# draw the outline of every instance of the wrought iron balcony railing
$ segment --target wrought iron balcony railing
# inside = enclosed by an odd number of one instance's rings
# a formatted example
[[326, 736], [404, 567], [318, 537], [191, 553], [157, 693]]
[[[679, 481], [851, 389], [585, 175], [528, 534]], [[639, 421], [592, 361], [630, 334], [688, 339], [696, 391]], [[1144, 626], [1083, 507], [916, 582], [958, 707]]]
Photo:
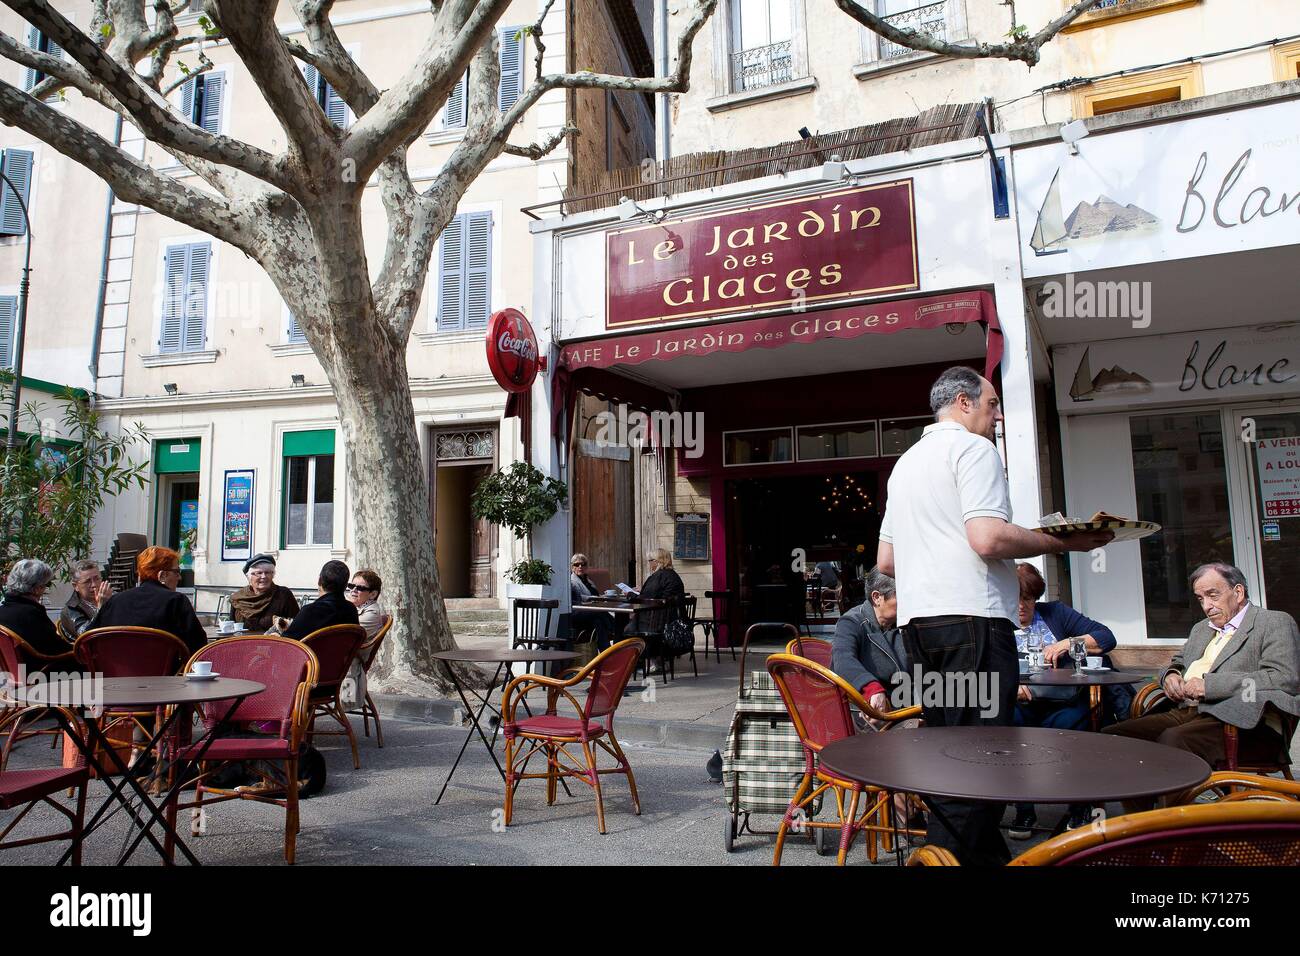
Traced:
[[[885, 17], [886, 21], [897, 28], [911, 30], [927, 34], [942, 41], [947, 39], [947, 0], [932, 3]], [[880, 37], [879, 46], [881, 60], [887, 60], [914, 52], [911, 48], [893, 43]]]
[[792, 41], [787, 41], [739, 51], [731, 55], [733, 91], [740, 92], [765, 88], [795, 80]]

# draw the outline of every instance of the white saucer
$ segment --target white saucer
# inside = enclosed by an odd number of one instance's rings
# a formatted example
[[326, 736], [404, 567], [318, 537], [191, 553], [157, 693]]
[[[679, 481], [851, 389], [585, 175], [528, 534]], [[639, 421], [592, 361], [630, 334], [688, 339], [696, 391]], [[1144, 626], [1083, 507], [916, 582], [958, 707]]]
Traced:
[[199, 675], [191, 672], [185, 674], [186, 679], [192, 681], [207, 681], [215, 679], [221, 676], [219, 673], [213, 672], [207, 675]]
[[1106, 666], [1092, 667], [1083, 666], [1081, 670], [1085, 672], [1094, 673], [1098, 673], [1110, 671], [1112, 669]]

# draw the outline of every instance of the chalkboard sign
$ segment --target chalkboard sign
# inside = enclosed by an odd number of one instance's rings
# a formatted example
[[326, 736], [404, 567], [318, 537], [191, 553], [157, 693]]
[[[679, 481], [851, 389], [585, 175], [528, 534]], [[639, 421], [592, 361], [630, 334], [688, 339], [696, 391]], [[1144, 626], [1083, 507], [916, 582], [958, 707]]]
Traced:
[[709, 561], [709, 542], [710, 516], [705, 514], [679, 513], [675, 517], [675, 530], [673, 554], [674, 561]]

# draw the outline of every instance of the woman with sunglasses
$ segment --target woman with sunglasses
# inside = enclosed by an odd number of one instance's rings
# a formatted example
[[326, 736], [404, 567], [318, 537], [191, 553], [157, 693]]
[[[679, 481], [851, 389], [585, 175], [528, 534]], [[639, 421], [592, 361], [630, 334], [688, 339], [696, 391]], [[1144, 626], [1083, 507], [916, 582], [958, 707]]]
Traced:
[[358, 612], [359, 622], [366, 631], [368, 640], [378, 633], [386, 617], [378, 601], [382, 586], [382, 580], [374, 570], [363, 569], [355, 572], [350, 583], [345, 588], [345, 598], [356, 607]]
[[[593, 611], [574, 611], [570, 618], [571, 630], [574, 634], [581, 632], [592, 632], [598, 651], [609, 647], [614, 627], [614, 617], [608, 613]], [[600, 594], [599, 590], [587, 576], [588, 560], [586, 555], [579, 553], [571, 557], [571, 597], [573, 606], [584, 603], [591, 597]]]

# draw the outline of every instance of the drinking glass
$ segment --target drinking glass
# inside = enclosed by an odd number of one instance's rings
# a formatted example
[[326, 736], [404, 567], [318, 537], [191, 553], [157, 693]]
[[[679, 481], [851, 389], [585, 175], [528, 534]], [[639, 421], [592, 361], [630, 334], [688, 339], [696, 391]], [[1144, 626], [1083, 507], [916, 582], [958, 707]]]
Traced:
[[1081, 676], [1081, 665], [1087, 654], [1086, 639], [1082, 636], [1070, 637], [1070, 644], [1069, 653], [1074, 662], [1074, 672], [1075, 676]]
[[1030, 626], [1027, 637], [1027, 646], [1030, 662], [1030, 670], [1035, 671], [1043, 668], [1042, 653], [1044, 642], [1044, 633], [1036, 620]]

